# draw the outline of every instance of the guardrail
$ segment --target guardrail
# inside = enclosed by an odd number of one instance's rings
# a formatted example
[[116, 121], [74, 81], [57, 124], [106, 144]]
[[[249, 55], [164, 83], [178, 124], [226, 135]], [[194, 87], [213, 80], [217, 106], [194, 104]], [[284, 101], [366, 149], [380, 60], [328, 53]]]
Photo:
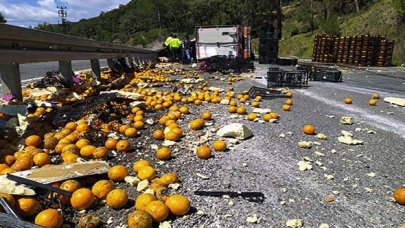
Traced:
[[108, 66], [112, 69], [113, 58], [123, 57], [127, 58], [130, 66], [134, 66], [143, 62], [151, 62], [156, 60], [158, 55], [158, 50], [144, 49], [104, 42], [97, 41], [71, 36], [8, 25], [4, 24], [0, 24], [0, 72], [3, 83], [17, 100], [22, 100], [21, 78], [20, 77], [19, 64], [52, 61], [59, 61], [59, 65], [60, 71], [67, 83], [72, 83], [72, 60], [90, 60], [92, 69], [96, 76], [100, 76], [100, 66], [99, 59], [107, 59]]

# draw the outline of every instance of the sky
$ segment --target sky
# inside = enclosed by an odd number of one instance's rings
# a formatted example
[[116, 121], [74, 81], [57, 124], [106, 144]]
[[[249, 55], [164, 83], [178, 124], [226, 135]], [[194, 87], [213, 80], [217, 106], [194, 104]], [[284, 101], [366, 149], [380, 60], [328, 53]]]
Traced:
[[57, 6], [67, 6], [67, 20], [74, 22], [84, 18], [91, 18], [99, 15], [101, 11], [105, 12], [119, 7], [119, 5], [128, 3], [131, 0], [0, 0], [0, 11], [6, 19], [8, 24], [25, 27], [34, 26], [44, 22], [54, 24], [58, 24], [58, 11]]

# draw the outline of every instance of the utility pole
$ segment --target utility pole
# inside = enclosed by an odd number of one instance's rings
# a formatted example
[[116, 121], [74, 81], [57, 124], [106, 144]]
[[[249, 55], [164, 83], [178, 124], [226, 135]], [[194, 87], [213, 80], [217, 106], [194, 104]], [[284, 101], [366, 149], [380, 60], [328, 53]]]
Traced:
[[58, 10], [58, 14], [59, 18], [58, 22], [62, 27], [62, 32], [65, 34], [67, 34], [67, 9], [66, 11], [67, 7], [65, 6], [57, 6]]

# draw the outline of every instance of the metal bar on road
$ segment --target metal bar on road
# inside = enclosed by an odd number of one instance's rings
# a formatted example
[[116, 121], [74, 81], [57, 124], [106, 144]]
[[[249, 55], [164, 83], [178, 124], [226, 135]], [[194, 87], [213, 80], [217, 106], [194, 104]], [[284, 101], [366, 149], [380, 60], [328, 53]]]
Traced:
[[91, 64], [91, 68], [94, 74], [98, 77], [102, 76], [101, 75], [100, 61], [97, 59], [92, 59], [90, 60]]

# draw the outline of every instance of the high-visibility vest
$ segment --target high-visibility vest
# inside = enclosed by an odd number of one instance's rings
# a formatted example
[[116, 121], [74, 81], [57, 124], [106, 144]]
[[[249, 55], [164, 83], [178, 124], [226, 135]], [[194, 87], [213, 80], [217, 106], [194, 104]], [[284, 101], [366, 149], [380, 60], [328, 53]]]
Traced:
[[166, 46], [169, 46], [170, 41], [173, 39], [171, 36], [169, 36], [164, 43]]
[[181, 40], [177, 38], [172, 38], [174, 39], [170, 40], [169, 45], [170, 48], [180, 48], [181, 46]]

